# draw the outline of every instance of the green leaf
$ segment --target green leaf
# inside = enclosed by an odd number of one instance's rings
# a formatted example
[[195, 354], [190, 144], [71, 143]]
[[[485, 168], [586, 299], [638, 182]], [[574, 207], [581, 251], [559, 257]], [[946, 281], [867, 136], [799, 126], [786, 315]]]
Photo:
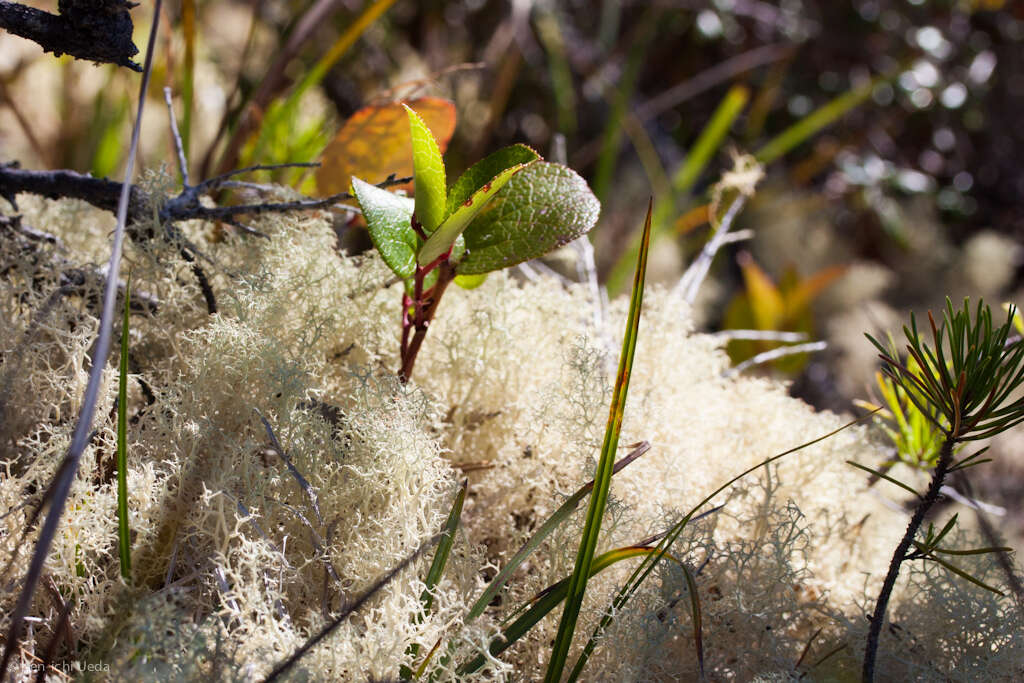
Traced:
[[385, 262], [394, 273], [405, 280], [414, 276], [420, 240], [412, 229], [410, 220], [414, 209], [414, 201], [382, 189], [354, 177], [352, 181], [352, 188], [363, 212], [371, 239]]
[[891, 483], [900, 487], [909, 492], [916, 497], [920, 499], [921, 495], [914, 489], [908, 485], [888, 475], [882, 471], [871, 468], [848, 459], [847, 464], [872, 474]]
[[418, 261], [421, 266], [426, 266], [442, 256], [477, 216], [516, 173], [524, 169], [527, 164], [520, 164], [503, 170], [484, 184], [454, 210], [429, 237], [419, 252]]
[[433, 596], [432, 591], [440, 581], [455, 539], [455, 534], [460, 520], [463, 507], [468, 488], [468, 479], [465, 479], [460, 487], [443, 530], [443, 535], [438, 545], [436, 553], [425, 582], [425, 589], [420, 597], [426, 612], [432, 607]]
[[408, 113], [412, 143], [415, 190], [415, 217], [427, 234], [433, 233], [441, 223], [445, 215], [446, 193], [446, 181], [444, 164], [438, 144], [430, 130], [416, 112], [407, 105], [403, 105]]
[[456, 268], [457, 274], [478, 274], [506, 268], [542, 255], [588, 232], [597, 221], [600, 205], [583, 178], [567, 167], [543, 161], [536, 161], [515, 174], [481, 212], [463, 234], [468, 252]]
[[949, 571], [982, 588], [998, 595], [1003, 596], [1003, 592], [977, 578], [960, 568], [940, 558], [930, 554], [927, 559], [934, 561]]
[[471, 290], [480, 286], [487, 278], [487, 274], [475, 274], [473, 275], [457, 275], [454, 279], [454, 283], [463, 289]]
[[1013, 547], [1003, 546], [997, 546], [993, 547], [988, 547], [963, 550], [934, 547], [930, 548], [929, 552], [962, 556], [985, 554], [1000, 552], [1005, 553], [1014, 552]]
[[541, 159], [540, 155], [530, 147], [520, 144], [516, 144], [501, 149], [489, 155], [469, 168], [457, 179], [448, 192], [446, 212], [446, 216], [450, 216], [469, 198], [486, 183], [503, 171], [509, 168]]
[[[928, 544], [929, 550], [937, 545], [952, 530], [956, 523], [958, 514], [954, 514], [949, 520], [937, 536], [930, 538]], [[932, 527], [929, 524], [929, 536], [931, 536]]]
[[[743, 85], [735, 85], [728, 91], [686, 154], [684, 162], [672, 177], [672, 195], [663, 198], [656, 203], [652, 228], [655, 242], [665, 236], [666, 228], [671, 226], [670, 220], [678, 202], [687, 196], [705, 168], [719, 149], [734, 122], [742, 112], [749, 97], [749, 89]], [[640, 238], [637, 234], [630, 245], [618, 259], [608, 279], [609, 292], [618, 292], [628, 281], [630, 269], [635, 261]]]

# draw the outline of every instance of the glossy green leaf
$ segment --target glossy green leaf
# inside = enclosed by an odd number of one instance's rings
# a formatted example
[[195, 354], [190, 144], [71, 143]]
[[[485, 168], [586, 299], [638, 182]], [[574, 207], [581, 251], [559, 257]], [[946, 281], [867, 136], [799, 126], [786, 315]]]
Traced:
[[412, 143], [415, 190], [415, 217], [427, 234], [434, 232], [444, 219], [446, 202], [446, 179], [444, 165], [439, 146], [432, 133], [420, 116], [407, 105], [403, 105], [408, 113]]
[[428, 238], [419, 252], [418, 261], [421, 266], [426, 266], [442, 256], [470, 224], [514, 175], [525, 168], [526, 164], [519, 164], [503, 170], [475, 191], [470, 197], [460, 204], [455, 209]]
[[446, 211], [446, 216], [450, 215], [479, 189], [500, 173], [509, 168], [541, 159], [540, 155], [530, 147], [520, 144], [516, 144], [501, 149], [489, 155], [469, 168], [457, 179], [448, 192]]
[[456, 268], [458, 274], [484, 273], [509, 267], [542, 255], [588, 232], [597, 221], [600, 205], [583, 178], [567, 167], [542, 160], [528, 165], [510, 179], [506, 185], [488, 204], [464, 232], [467, 253]]
[[414, 275], [420, 240], [412, 229], [410, 220], [414, 209], [414, 200], [387, 191], [356, 178], [352, 179], [352, 190], [359, 203], [366, 221], [371, 239], [384, 261], [395, 274], [404, 279], [410, 278]]

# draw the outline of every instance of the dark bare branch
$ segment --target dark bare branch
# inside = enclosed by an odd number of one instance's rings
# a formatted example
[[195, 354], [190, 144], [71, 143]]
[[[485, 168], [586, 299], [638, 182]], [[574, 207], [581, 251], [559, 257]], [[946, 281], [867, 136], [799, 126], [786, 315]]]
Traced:
[[36, 42], [47, 52], [51, 52], [56, 56], [67, 54], [79, 59], [125, 66], [135, 71], [141, 71], [141, 67], [131, 59], [139, 52], [132, 39], [133, 26], [129, 11], [136, 4], [122, 0], [62, 0], [58, 3], [60, 14], [53, 14], [18, 3], [0, 0], [0, 27], [11, 33]]
[[[90, 175], [68, 170], [40, 171], [23, 170], [13, 165], [0, 165], [0, 195], [16, 206], [15, 201], [16, 195], [23, 192], [34, 194], [51, 199], [69, 198], [82, 200], [98, 208], [112, 212], [116, 211], [122, 184], [113, 180], [95, 178]], [[129, 225], [144, 223], [143, 219], [150, 214], [150, 196], [137, 186], [132, 186], [129, 200], [128, 217]], [[151, 234], [139, 235], [129, 230], [130, 235], [136, 240], [152, 238]]]
[[[35, 194], [51, 199], [69, 198], [82, 200], [98, 208], [114, 212], [121, 189], [121, 183], [67, 170], [35, 171], [19, 169], [16, 164], [0, 164], [0, 196], [15, 204], [16, 195], [23, 192]], [[217, 207], [203, 206], [199, 199], [242, 171], [272, 168], [259, 166], [230, 173], [197, 185], [186, 185], [178, 195], [160, 203], [157, 216], [165, 226], [184, 220], [202, 219], [238, 222], [238, 216], [326, 209], [352, 197], [349, 193], [343, 193], [324, 198], [304, 198], [283, 202], [270, 202]], [[152, 207], [157, 200], [136, 185], [131, 188], [128, 213], [130, 229], [129, 234], [136, 242], [153, 238]], [[397, 178], [393, 175], [377, 185], [383, 188], [406, 184], [411, 178]], [[356, 211], [355, 207], [344, 207], [348, 210]]]

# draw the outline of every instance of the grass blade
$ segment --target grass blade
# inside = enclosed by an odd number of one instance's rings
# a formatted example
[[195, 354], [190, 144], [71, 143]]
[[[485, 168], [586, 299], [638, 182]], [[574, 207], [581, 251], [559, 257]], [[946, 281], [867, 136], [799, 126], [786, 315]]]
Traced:
[[[182, 31], [184, 39], [184, 72], [182, 84], [182, 95], [183, 113], [181, 130], [182, 146], [187, 160], [189, 158], [194, 96], [195, 70], [196, 0], [183, 0], [181, 8], [182, 14]], [[183, 168], [183, 172], [187, 177], [187, 173]]]
[[[506, 584], [514, 572], [550, 534], [572, 514], [583, 499], [593, 490], [595, 480], [591, 480], [577, 491], [551, 515], [491, 581], [485, 590], [473, 605], [466, 617], [467, 623], [479, 617]], [[613, 475], [649, 450], [650, 445], [644, 441], [640, 446], [618, 461], [613, 468]]]
[[707, 496], [691, 509], [688, 514], [672, 527], [658, 545], [658, 552], [645, 558], [623, 586], [586, 644], [568, 680], [572, 681], [576, 679], [596, 647], [599, 638], [614, 618], [613, 615], [624, 607], [646, 579], [697, 512], [722, 492], [751, 473], [788, 455], [825, 440], [854, 425], [866, 420], [875, 414], [877, 410], [853, 420], [822, 436], [775, 455], [745, 470], [728, 481]]
[[556, 14], [548, 9], [538, 12], [535, 22], [538, 37], [547, 55], [548, 68], [557, 115], [558, 131], [568, 137], [576, 133], [577, 119], [577, 106], [572, 73], [567, 53], [566, 43]]
[[[426, 587], [420, 597], [425, 613], [429, 613], [434, 597], [432, 592], [442, 578], [454, 541], [456, 531], [460, 521], [463, 507], [468, 489], [468, 478], [461, 485], [443, 529], [439, 544], [425, 581]], [[414, 660], [419, 652], [419, 644], [414, 643], [408, 649], [406, 653], [410, 660]], [[403, 680], [413, 677], [412, 670], [403, 665], [401, 673]]]
[[[749, 97], [749, 89], [742, 85], [737, 85], [729, 90], [701, 132], [686, 156], [685, 161], [672, 178], [671, 187], [671, 196], [662, 198], [655, 208], [653, 220], [654, 239], [658, 239], [664, 231], [666, 224], [678, 200], [687, 195], [723, 141], [730, 128], [745, 106]], [[608, 279], [608, 289], [613, 292], [619, 290], [626, 281], [629, 266], [635, 261], [640, 239], [636, 238], [625, 253], [617, 262]]]
[[17, 648], [22, 629], [49, 550], [59, 525], [81, 457], [89, 441], [92, 428], [92, 421], [104, 371], [109, 355], [116, 302], [117, 284], [135, 162], [138, 146], [146, 93], [149, 83], [162, 0], [156, 0], [140, 87], [136, 117], [132, 131], [124, 181], [118, 205], [117, 218], [108, 265], [100, 324], [91, 368], [78, 419], [67, 454], [50, 484], [46, 495], [50, 502], [50, 508], [41, 530], [16, 604], [11, 617], [0, 667], [0, 680], [5, 675], [12, 656]]
[[425, 581], [426, 588], [421, 595], [421, 601], [426, 612], [432, 607], [433, 596], [431, 590], [439, 583], [444, 571], [455, 537], [455, 533], [459, 524], [468, 488], [468, 478], [462, 484], [456, 497], [442, 533], [435, 556]]
[[[483, 614], [487, 607], [505, 586], [519, 566], [538, 548], [549, 535], [573, 514], [581, 501], [594, 489], [594, 479], [582, 486], [559, 507], [537, 530], [495, 576], [469, 610], [464, 621], [468, 624]], [[613, 468], [613, 476], [649, 450], [650, 444], [644, 441], [617, 462]], [[505, 619], [512, 619], [517, 612], [513, 613]], [[418, 672], [415, 677], [419, 677], [422, 672]], [[450, 658], [451, 652], [444, 656]], [[454, 647], [450, 643], [449, 650]]]
[[610, 487], [614, 456], [620, 434], [639, 328], [650, 239], [653, 204], [653, 199], [649, 204], [631, 298], [623, 344], [603, 446], [594, 479], [595, 483], [589, 506], [573, 573], [570, 579], [566, 601], [545, 679], [549, 683], [554, 683], [560, 680], [572, 640], [590, 573]]
[[[702, 613], [699, 596], [697, 589], [695, 578], [689, 568], [684, 563], [679, 563], [683, 570], [687, 584], [691, 602], [691, 616], [693, 625], [693, 629], [695, 649], [697, 655], [700, 680], [705, 680], [705, 674], [702, 635]], [[571, 677], [578, 677], [575, 667]]]
[[750, 93], [745, 85], [735, 85], [727, 93], [699, 135], [686, 157], [685, 161], [672, 178], [672, 191], [677, 197], [688, 193], [695, 183], [715, 152], [719, 149], [726, 135], [748, 101]]
[[620, 149], [624, 127], [623, 123], [636, 89], [638, 79], [654, 34], [657, 30], [659, 13], [656, 9], [652, 9], [645, 15], [636, 31], [636, 39], [632, 41], [623, 71], [619, 78], [606, 125], [602, 135], [601, 151], [597, 162], [592, 185], [594, 193], [602, 203], [606, 201], [608, 192], [611, 188], [614, 173]]
[[117, 406], [117, 499], [118, 531], [118, 544], [121, 576], [129, 583], [131, 575], [130, 542], [127, 495], [127, 445], [126, 441], [127, 425], [127, 389], [129, 344], [131, 279], [129, 275], [124, 294], [124, 307], [121, 336], [121, 351], [119, 369], [119, 382]]
[[[548, 614], [564, 600], [569, 590], [571, 577], [567, 577], [543, 591], [530, 601], [528, 609], [502, 632], [502, 636], [493, 640], [488, 648], [491, 655], [496, 656], [502, 653], [529, 632], [533, 626]], [[630, 546], [609, 551], [595, 558], [589, 569], [589, 579], [615, 563], [637, 556], [648, 556], [658, 550], [647, 546]], [[465, 675], [475, 672], [483, 666], [485, 659], [482, 654], [458, 668], [458, 674]]]
[[778, 159], [809, 138], [834, 122], [868, 98], [880, 80], [873, 80], [858, 87], [853, 88], [833, 99], [801, 119], [765, 144], [755, 154], [756, 160], [766, 165]]
[[[287, 130], [295, 119], [300, 100], [307, 91], [321, 82], [331, 67], [346, 53], [374, 22], [394, 4], [395, 0], [373, 0], [366, 5], [364, 10], [311, 69], [286, 98], [274, 102], [268, 107], [252, 152], [245, 160], [259, 160], [268, 146], [275, 140], [294, 136], [294, 131]], [[317, 149], [323, 149], [322, 143]]]
[[874, 469], [860, 464], [853, 461], [846, 461], [849, 465], [867, 472], [877, 477], [885, 480], [909, 492], [916, 498], [921, 497], [918, 491], [906, 484], [888, 475], [883, 471]]

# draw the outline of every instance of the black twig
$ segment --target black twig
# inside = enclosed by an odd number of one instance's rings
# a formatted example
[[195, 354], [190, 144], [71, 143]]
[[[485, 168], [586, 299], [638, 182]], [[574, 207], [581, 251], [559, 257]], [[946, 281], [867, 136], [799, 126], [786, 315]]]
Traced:
[[[202, 197], [219, 188], [233, 177], [247, 172], [297, 166], [309, 167], [317, 164], [300, 163], [251, 166], [228, 173], [194, 185], [185, 185], [178, 195], [162, 202], [137, 186], [131, 185], [128, 206], [129, 236], [138, 243], [155, 237], [151, 221], [153, 205], [158, 205], [157, 218], [165, 227], [176, 222], [198, 219], [219, 220], [237, 220], [238, 216], [326, 209], [353, 198], [350, 193], [341, 193], [322, 198], [305, 198], [284, 202], [269, 202], [217, 207], [204, 207], [200, 201]], [[122, 183], [68, 170], [34, 171], [20, 169], [14, 164], [2, 164], [0, 168], [0, 195], [15, 206], [16, 195], [24, 191], [51, 199], [79, 199], [101, 209], [115, 212]], [[411, 177], [398, 178], [393, 174], [376, 186], [382, 188], [403, 185], [411, 181]], [[344, 210], [355, 210], [346, 205]]]
[[209, 314], [212, 315], [218, 312], [217, 301], [208, 277], [203, 269], [197, 262], [191, 250], [184, 246], [179, 249], [180, 254], [184, 260], [190, 263], [191, 269], [197, 281]]
[[139, 72], [143, 69], [132, 59], [139, 51], [132, 41], [133, 25], [128, 10], [136, 4], [122, 0], [63, 0], [59, 3], [60, 14], [53, 14], [17, 3], [0, 0], [0, 28], [39, 44], [45, 52], [51, 52], [58, 57], [65, 53], [78, 59], [117, 64]]
[[391, 580], [429, 548], [438, 542], [443, 534], [439, 533], [423, 543], [410, 555], [372, 585], [369, 589], [338, 616], [316, 634], [309, 639], [284, 661], [274, 668], [264, 681], [268, 683], [277, 680], [301, 659], [308, 652], [328, 636], [352, 614], [359, 610], [367, 601], [388, 584]]
[[254, 408], [264, 426], [273, 449], [276, 453], [286, 465], [290, 473], [305, 493], [309, 499], [319, 524], [323, 525], [323, 519], [319, 508], [318, 499], [316, 492], [308, 481], [293, 464], [276, 437], [271, 425], [264, 415], [260, 412], [258, 408]]

